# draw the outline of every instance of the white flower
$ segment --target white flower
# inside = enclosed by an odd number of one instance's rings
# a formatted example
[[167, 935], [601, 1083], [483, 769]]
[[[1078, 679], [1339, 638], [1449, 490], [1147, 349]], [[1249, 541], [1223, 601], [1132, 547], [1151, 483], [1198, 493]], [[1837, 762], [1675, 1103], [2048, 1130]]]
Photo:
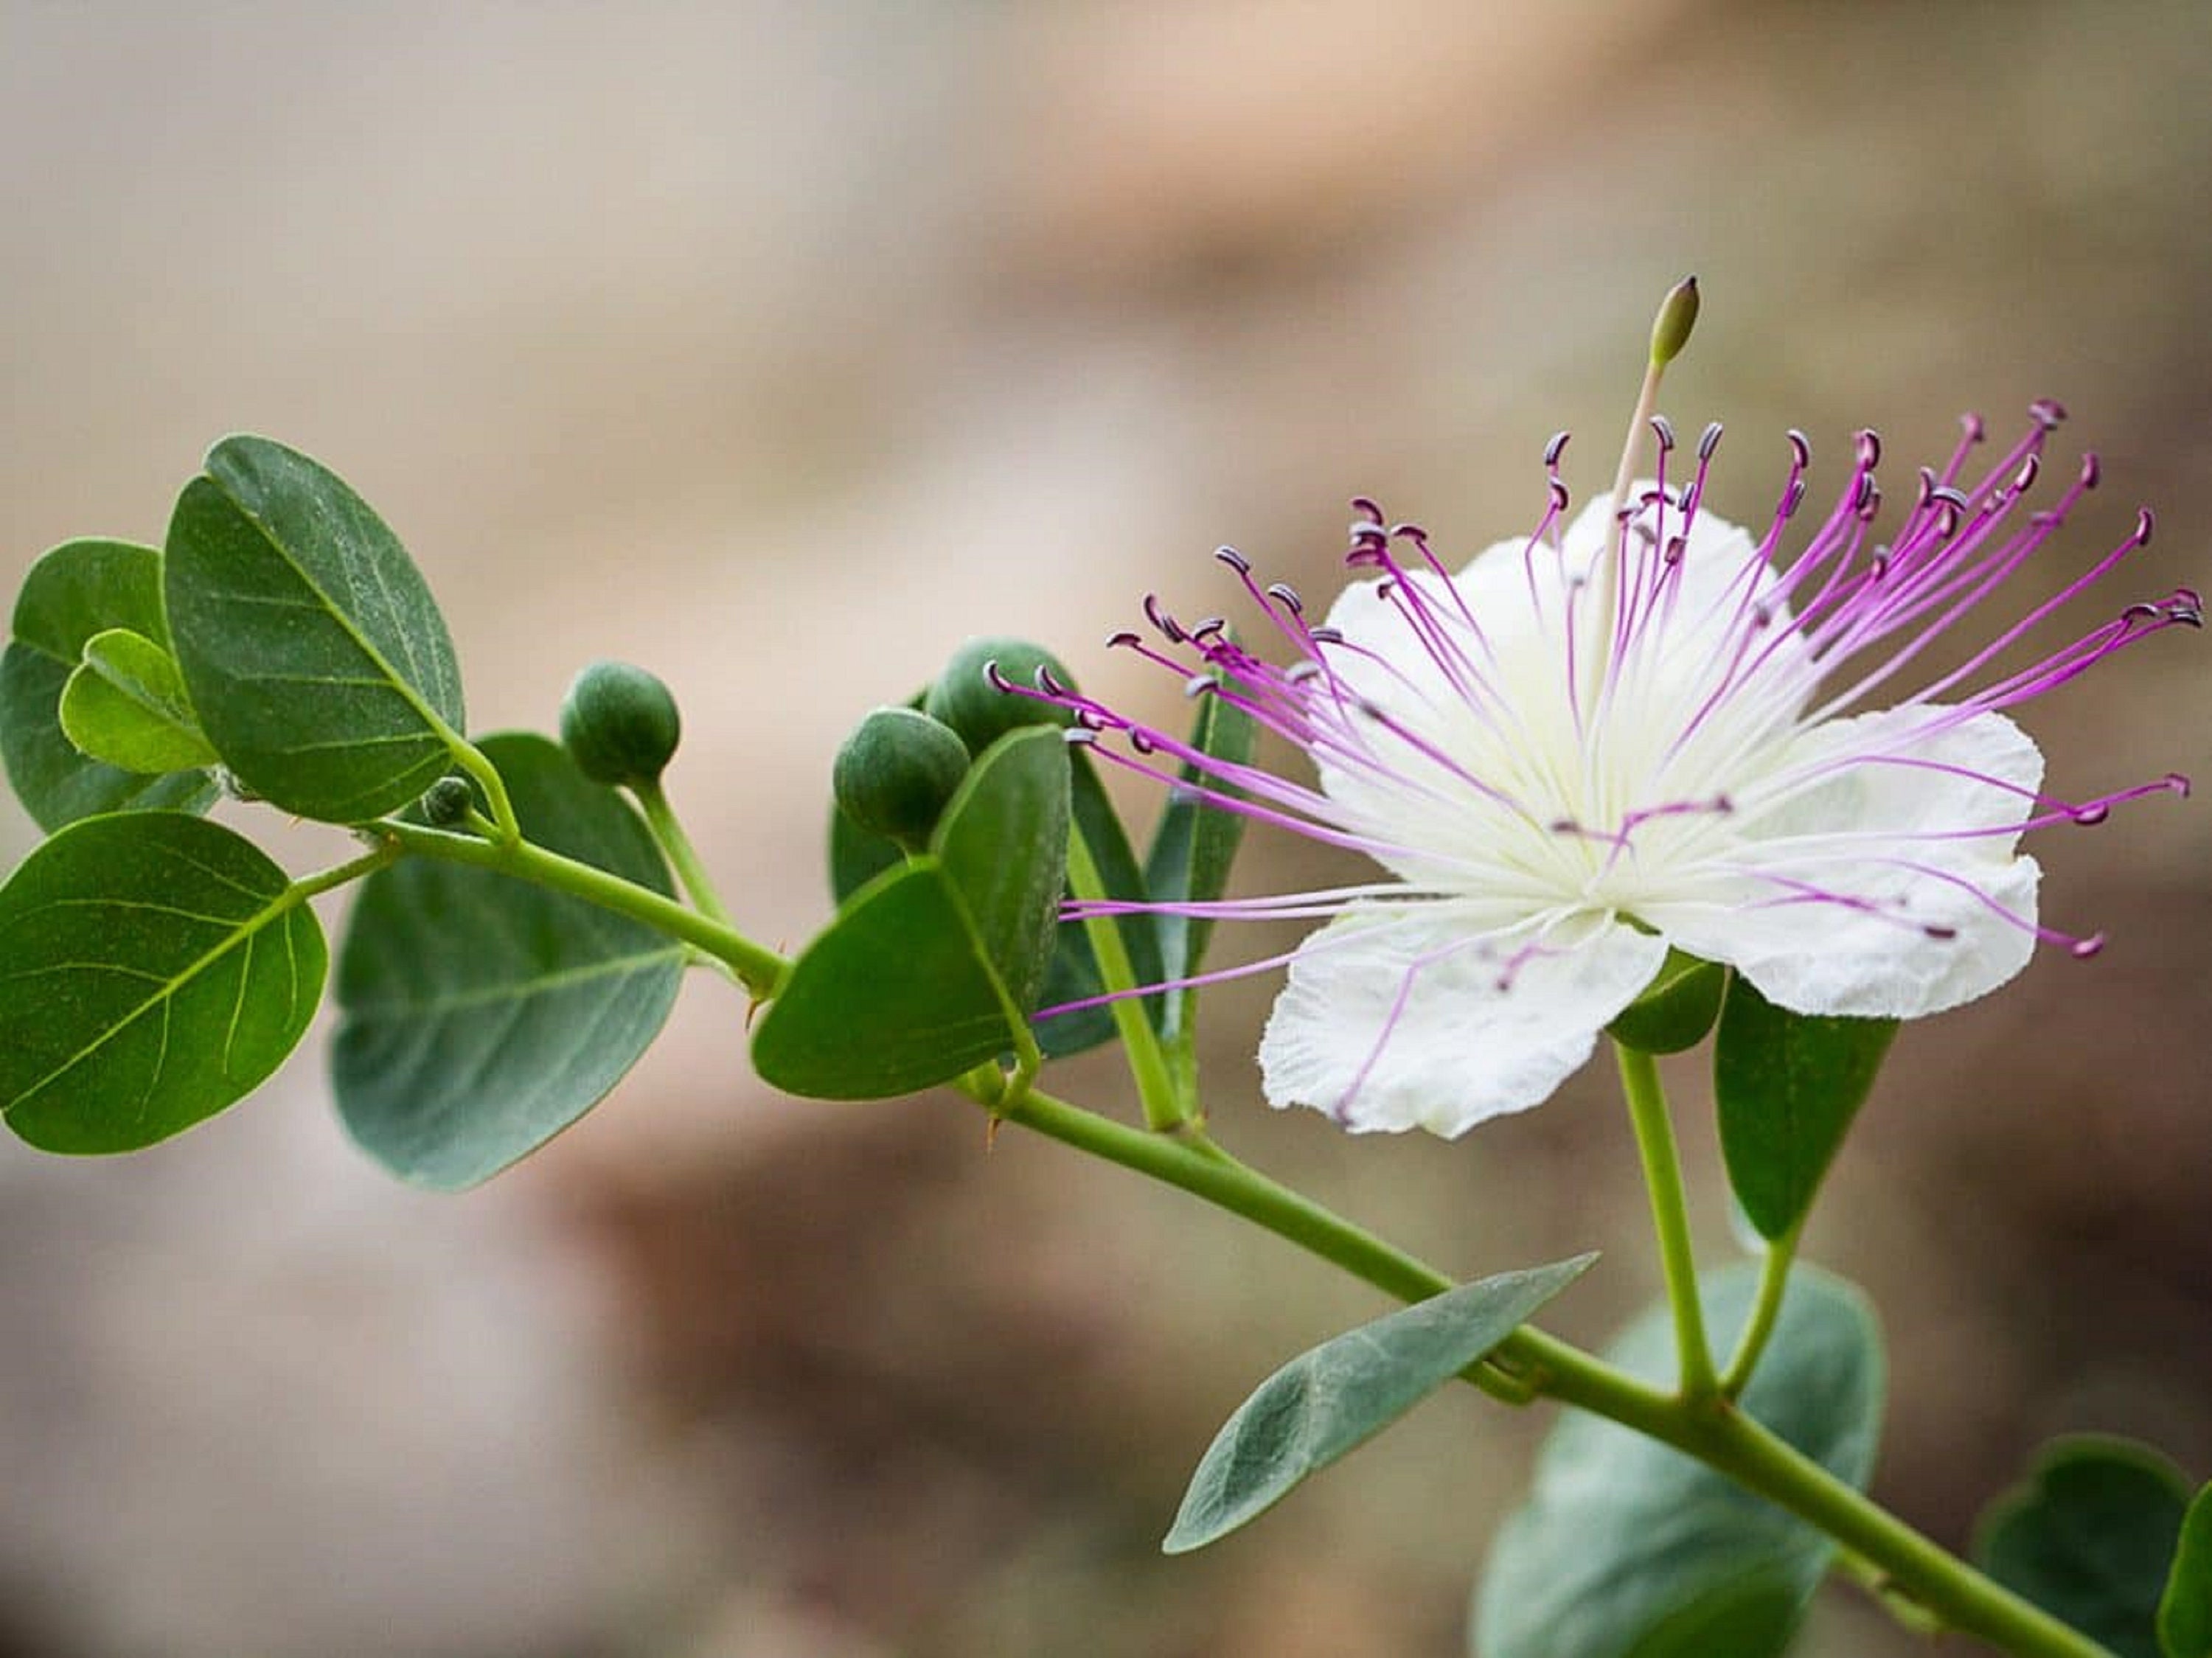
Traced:
[[[1259, 1051], [1268, 1100], [1322, 1108], [1353, 1130], [1425, 1128], [1445, 1136], [1539, 1102], [1590, 1055], [1599, 1033], [1651, 981], [1670, 946], [1735, 969], [1775, 1004], [1802, 1013], [1915, 1018], [1978, 997], [2019, 973], [2039, 939], [2089, 955], [2099, 940], [2059, 934], [2037, 920], [2037, 864], [2016, 849], [2026, 829], [2100, 820], [2118, 801], [2187, 785], [2177, 776], [2074, 804], [2041, 794], [2042, 756], [2005, 712], [2143, 636], [2202, 617], [2188, 589], [2124, 613], [2023, 667], [2005, 654], [2027, 630], [2149, 538], [2148, 514], [2124, 544], [1960, 653], [1949, 637], [2006, 589], [2097, 477], [2094, 457], [2045, 510], [2022, 507], [2059, 410], [2045, 404], [2013, 450], [1967, 481], [1977, 422], [1886, 542], [1875, 542], [1877, 441], [1866, 433], [1836, 507], [1790, 558], [1781, 549], [1803, 495], [1808, 450], [1797, 434], [1780, 506], [1759, 539], [1700, 508], [1718, 428], [1709, 430], [1686, 488], [1664, 477], [1673, 442], [1661, 422], [1661, 479], [1632, 489], [1619, 517], [1600, 501], [1560, 528], [1567, 497], [1551, 449], [1552, 506], [1532, 536], [1493, 545], [1450, 576], [1419, 531], [1359, 501], [1348, 563], [1376, 574], [1346, 589], [1317, 627], [1287, 587], [1261, 588], [1240, 555], [1221, 552], [1297, 659], [1279, 668], [1243, 647], [1217, 618], [1188, 629], [1147, 600], [1160, 645], [1116, 636], [1303, 750], [1316, 782], [1217, 761], [1053, 683], [1036, 693], [1073, 708], [1104, 755], [1173, 784], [1157, 755], [1196, 765], [1219, 805], [1370, 855], [1389, 878], [1317, 892], [1184, 908], [1212, 917], [1327, 917], [1296, 951]], [[1110, 902], [1075, 908], [1095, 914], [1164, 907]], [[1952, 667], [1926, 666], [1940, 638]]]

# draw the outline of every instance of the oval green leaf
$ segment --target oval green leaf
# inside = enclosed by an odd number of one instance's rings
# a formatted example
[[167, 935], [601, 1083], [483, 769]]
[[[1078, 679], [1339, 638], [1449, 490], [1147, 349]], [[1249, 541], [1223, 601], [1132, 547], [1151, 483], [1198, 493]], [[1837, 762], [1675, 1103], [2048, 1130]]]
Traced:
[[179, 669], [165, 648], [139, 633], [120, 628], [102, 630], [86, 642], [83, 659], [64, 685], [58, 712], [64, 732], [78, 749], [94, 758], [131, 772], [154, 775], [211, 768], [218, 758], [198, 727]]
[[1729, 983], [1720, 1020], [1714, 1059], [1718, 1125], [1729, 1181], [1745, 1214], [1765, 1239], [1781, 1239], [1803, 1218], [1849, 1127], [1869, 1092], [1898, 1027], [1894, 1020], [1809, 1016], [1776, 1008], [1738, 973]]
[[2111, 1436], [2082, 1436], [2058, 1440], [2042, 1448], [2026, 1483], [1994, 1502], [1976, 1528], [1973, 1557], [1989, 1575], [2122, 1658], [2161, 1658], [2158, 1612], [2189, 1501], [2189, 1485], [2178, 1468], [2150, 1448]]
[[124, 810], [204, 811], [219, 795], [214, 780], [200, 768], [167, 775], [141, 775], [87, 756], [62, 729], [59, 708], [65, 687], [92, 637], [111, 629], [128, 629], [161, 647], [168, 638], [161, 598], [161, 555], [153, 548], [114, 540], [85, 539], [62, 544], [45, 554], [27, 574], [12, 616], [12, 639], [0, 657], [0, 753], [13, 789], [40, 826], [51, 833], [82, 818]]
[[889, 1098], [943, 1083], [1005, 1052], [1013, 1041], [1006, 993], [990, 967], [961, 901], [934, 857], [921, 857], [880, 876], [860, 890], [801, 954], [755, 1030], [751, 1054], [757, 1074], [773, 1085], [801, 1096], [846, 1100]]
[[933, 833], [931, 848], [967, 912], [985, 961], [1000, 981], [1012, 1011], [1024, 1021], [1036, 1006], [1052, 953], [1058, 905], [1064, 889], [1071, 809], [1070, 769], [1066, 742], [1057, 727], [1030, 726], [1015, 730], [994, 742], [975, 762]]
[[[459, 1190], [485, 1180], [544, 1143], [602, 1100], [657, 1036], [673, 1004], [684, 968], [684, 947], [655, 929], [578, 899], [484, 869], [412, 858], [374, 874], [362, 886], [340, 956], [336, 993], [343, 1015], [332, 1060], [338, 1108], [349, 1133], [370, 1155], [403, 1179], [434, 1190]], [[647, 828], [614, 789], [587, 780], [560, 746], [533, 734], [499, 733], [479, 745], [501, 774], [525, 835], [538, 844], [664, 894], [673, 893], [668, 872]]]
[[1309, 1350], [1268, 1377], [1226, 1421], [1203, 1456], [1162, 1547], [1170, 1555], [1194, 1551], [1237, 1529], [1279, 1502], [1298, 1485], [1380, 1432], [1486, 1353], [1589, 1267], [1597, 1257], [1591, 1254], [1541, 1267], [1494, 1275], [1401, 1309]]
[[281, 868], [231, 829], [176, 812], [134, 812], [87, 819], [65, 829], [31, 853], [0, 890], [0, 1107], [10, 1128], [29, 1143], [52, 1152], [103, 1153], [139, 1149], [179, 1132], [234, 1103], [269, 1076], [298, 1042], [319, 1002], [327, 961], [321, 928]]
[[464, 724], [459, 672], [447, 628], [418, 570], [383, 520], [337, 476], [307, 457], [264, 438], [232, 437], [217, 445], [175, 506], [164, 560], [165, 596], [173, 650], [203, 730], [226, 764], [249, 789], [289, 812], [335, 823], [364, 822], [408, 804], [452, 767]]
[[2158, 1609], [2157, 1629], [2166, 1658], [2212, 1658], [2212, 1483], [2199, 1490], [2186, 1512], [2167, 1582]]
[[[1767, 1658], [1784, 1649], [1831, 1558], [1834, 1544], [1820, 1532], [1679, 1453], [1595, 1416], [1570, 1412], [1552, 1431], [1540, 1454], [1531, 1496], [1497, 1537], [1479, 1593], [1473, 1650], [1486, 1658]], [[1861, 1295], [1842, 1281], [1802, 1265], [1793, 1271], [1775, 1333], [1740, 1404], [1749, 1414], [1842, 1479], [1863, 1488], [1873, 1468], [1884, 1393], [1884, 1365], [1871, 1311]], [[1607, 1351], [1611, 1362], [1655, 1383], [1672, 1381], [1675, 1364], [1672, 1319], [1663, 1303], [1644, 1314]], [[1709, 1328], [1723, 1341], [1741, 1327], [1754, 1296], [1758, 1272], [1748, 1265], [1713, 1274], [1701, 1297]]]

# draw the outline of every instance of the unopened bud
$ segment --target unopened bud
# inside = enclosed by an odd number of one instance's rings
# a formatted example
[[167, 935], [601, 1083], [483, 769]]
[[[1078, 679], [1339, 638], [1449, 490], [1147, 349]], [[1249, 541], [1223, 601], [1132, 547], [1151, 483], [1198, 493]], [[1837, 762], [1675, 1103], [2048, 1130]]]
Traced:
[[1670, 364], [1686, 345], [1698, 317], [1700, 301], [1697, 279], [1694, 275], [1686, 277], [1669, 292], [1660, 308], [1652, 330], [1650, 359], [1656, 367]]

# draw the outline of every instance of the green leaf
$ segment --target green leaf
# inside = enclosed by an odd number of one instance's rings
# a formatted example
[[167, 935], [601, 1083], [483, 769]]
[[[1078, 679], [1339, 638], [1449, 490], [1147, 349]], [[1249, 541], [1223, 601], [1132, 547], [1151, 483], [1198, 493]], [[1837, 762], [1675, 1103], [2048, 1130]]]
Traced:
[[326, 963], [322, 931], [284, 872], [252, 844], [225, 827], [182, 813], [134, 812], [87, 819], [66, 828], [32, 853], [0, 890], [0, 1110], [19, 1136], [46, 1151], [94, 1154], [138, 1149], [173, 1135], [234, 1103], [269, 1076], [298, 1042], [319, 1002]]
[[1650, 985], [1607, 1026], [1607, 1034], [1626, 1047], [1656, 1054], [1682, 1052], [1696, 1046], [1712, 1029], [1729, 981], [1727, 969], [1671, 948]]
[[1856, 1112], [1868, 1096], [1898, 1026], [1893, 1020], [1808, 1016], [1786, 1011], [1768, 1002], [1739, 973], [1729, 983], [1715, 1049], [1715, 1082], [1720, 1135], [1730, 1183], [1746, 1215], [1763, 1237], [1782, 1238], [1802, 1219]]
[[[1079, 747], [1070, 749], [1072, 819], [1085, 840], [1108, 898], [1140, 901], [1147, 895], [1145, 881], [1125, 830], [1088, 755]], [[1104, 989], [1103, 978], [1085, 926], [1078, 920], [1060, 922], [1041, 1004], [1048, 1007], [1097, 996]], [[1050, 1059], [1071, 1056], [1112, 1039], [1117, 1032], [1110, 1006], [1098, 1005], [1034, 1022], [1033, 1029], [1042, 1052]], [[1137, 983], [1150, 984], [1162, 981], [1158, 938], [1152, 915], [1140, 914], [1119, 918], [1118, 930]], [[1156, 1026], [1162, 1017], [1164, 997], [1147, 997], [1143, 1005]]]
[[803, 951], [760, 1023], [753, 1042], [753, 1064], [765, 1081], [801, 1096], [842, 1099], [891, 1098], [945, 1081], [1013, 1048], [1044, 984], [1058, 901], [1063, 889], [1070, 809], [1066, 747], [1058, 729], [1030, 726], [1002, 737], [978, 758], [935, 829], [930, 852], [875, 877], [848, 899], [836, 920]]
[[893, 841], [864, 829], [833, 803], [830, 812], [829, 856], [831, 896], [841, 905], [872, 879], [903, 862], [905, 854]]
[[997, 739], [975, 762], [934, 831], [931, 849], [963, 902], [987, 963], [1000, 982], [1013, 1009], [1024, 1019], [1036, 1007], [1052, 951], [1058, 903], [1064, 888], [1071, 806], [1070, 770], [1066, 744], [1058, 728], [1027, 726]]
[[59, 708], [64, 690], [92, 637], [112, 628], [126, 628], [161, 647], [168, 637], [161, 602], [161, 556], [155, 549], [118, 541], [86, 538], [63, 544], [44, 554], [26, 576], [13, 613], [11, 641], [0, 656], [0, 750], [11, 785], [33, 818], [49, 833], [84, 817], [133, 808], [202, 811], [219, 796], [214, 780], [202, 770], [151, 777], [123, 770], [86, 756], [61, 728]]
[[1196, 1550], [1242, 1527], [1285, 1497], [1295, 1486], [1375, 1436], [1486, 1353], [1589, 1267], [1597, 1257], [1593, 1253], [1539, 1268], [1502, 1273], [1454, 1289], [1344, 1333], [1301, 1355], [1268, 1377], [1230, 1418], [1202, 1457], [1162, 1549], [1171, 1555]]
[[2161, 1594], [2183, 1527], [2190, 1487], [2179, 1470], [2149, 1448], [2117, 1438], [2086, 1436], [2057, 1440], [2042, 1448], [2026, 1483], [1996, 1499], [1977, 1526], [1972, 1557], [1990, 1576], [2123, 1658], [2162, 1658], [2157, 1623]]
[[[336, 994], [343, 1013], [332, 1061], [338, 1108], [348, 1130], [369, 1154], [403, 1179], [436, 1190], [458, 1190], [483, 1181], [544, 1143], [602, 1100], [655, 1039], [673, 1004], [686, 962], [683, 945], [652, 927], [576, 898], [490, 871], [418, 857], [378, 872], [363, 884], [340, 957]], [[483, 738], [480, 749], [499, 770], [526, 835], [538, 844], [665, 895], [673, 893], [668, 872], [647, 828], [614, 789], [586, 780], [562, 748], [535, 734], [506, 733]]]
[[264, 438], [232, 437], [217, 445], [178, 501], [169, 530], [163, 582], [174, 652], [206, 737], [243, 784], [282, 809], [324, 822], [361, 823], [408, 804], [452, 768], [465, 721], [458, 666], [446, 626], [417, 569], [382, 519], [339, 478], [312, 459]]
[[[1145, 875], [1147, 895], [1156, 903], [1209, 903], [1223, 896], [1246, 820], [1239, 813], [1206, 804], [1196, 790], [1201, 786], [1220, 791], [1224, 786], [1206, 777], [1188, 762], [1180, 770], [1181, 786], [1171, 792], [1146, 857]], [[1249, 765], [1257, 747], [1257, 725], [1248, 714], [1214, 694], [1201, 697], [1189, 741], [1197, 750], [1233, 765]], [[1200, 970], [1214, 925], [1208, 920], [1163, 914], [1156, 917], [1163, 978], [1171, 981], [1194, 976]], [[1171, 994], [1163, 1022], [1163, 1036], [1171, 1043], [1188, 1041], [1197, 993], [1194, 987]]]
[[2157, 1629], [2166, 1658], [2212, 1658], [2212, 1483], [2199, 1490], [2186, 1512], [2167, 1582], [2157, 1612]]
[[[1834, 1546], [1823, 1533], [1680, 1453], [1595, 1416], [1573, 1412], [1560, 1418], [1540, 1454], [1531, 1495], [1496, 1539], [1479, 1596], [1473, 1650], [1485, 1658], [1766, 1658], [1783, 1651], [1829, 1562]], [[1835, 1278], [1802, 1265], [1794, 1271], [1771, 1343], [1740, 1404], [1747, 1413], [1842, 1479], [1863, 1488], [1873, 1467], [1884, 1392], [1883, 1362], [1871, 1311], [1858, 1292]], [[1610, 1361], [1652, 1382], [1671, 1382], [1676, 1363], [1671, 1315], [1662, 1303], [1643, 1315], [1607, 1351]], [[1757, 1269], [1747, 1264], [1714, 1273], [1700, 1296], [1709, 1327], [1724, 1339], [1742, 1326], [1756, 1291]]]
[[941, 1083], [1005, 1052], [1012, 1039], [1004, 990], [989, 967], [963, 906], [936, 858], [927, 855], [884, 874], [861, 889], [797, 959], [787, 980], [759, 1022], [752, 1043], [753, 1063], [762, 1078], [788, 1092], [807, 1097], [859, 1100], [897, 1096]]
[[86, 642], [83, 659], [64, 685], [58, 712], [64, 734], [84, 753], [127, 771], [155, 775], [210, 768], [218, 758], [199, 730], [176, 664], [162, 647], [129, 629], [104, 629]]

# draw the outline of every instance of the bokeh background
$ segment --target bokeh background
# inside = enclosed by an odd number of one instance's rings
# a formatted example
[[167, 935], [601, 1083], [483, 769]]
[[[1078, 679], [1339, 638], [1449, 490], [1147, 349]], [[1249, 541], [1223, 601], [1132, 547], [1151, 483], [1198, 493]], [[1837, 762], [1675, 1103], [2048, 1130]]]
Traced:
[[[174, 492], [219, 434], [263, 430], [326, 458], [399, 528], [447, 606], [479, 728], [548, 725], [574, 669], [599, 654], [649, 663], [677, 688], [690, 732], [671, 787], [750, 931], [795, 944], [825, 914], [818, 852], [829, 755], [862, 710], [908, 695], [967, 633], [1018, 631], [1054, 644], [1092, 689], [1165, 710], [1175, 696], [1097, 644], [1154, 587], [1191, 612], [1226, 599], [1209, 550], [1226, 539], [1312, 593], [1328, 590], [1348, 495], [1370, 492], [1468, 550], [1532, 521], [1545, 436], [1570, 427], [1578, 494], [1604, 486], [1656, 297], [1686, 270], [1703, 276], [1706, 316], [1664, 402], [1682, 428], [1729, 422], [1715, 504], [1743, 518], [1770, 506], [1792, 424], [1838, 477], [1851, 429], [1881, 426], [1900, 479], [1974, 408], [2005, 430], [2033, 396], [2063, 397], [2109, 479], [2051, 559], [2055, 582], [2158, 505], [2159, 540], [2088, 611], [2212, 572], [2212, 19], [2199, 4], [1875, 6], [1677, 0], [634, 4], [125, 6], [0, 3], [0, 574], [75, 533], [159, 537]], [[410, 1193], [349, 1151], [326, 1103], [319, 1039], [249, 1103], [174, 1143], [121, 1163], [57, 1162], [0, 1141], [0, 1655], [597, 1658], [1454, 1654], [1481, 1550], [1526, 1475], [1542, 1419], [1446, 1396], [1237, 1540], [1188, 1561], [1155, 1553], [1185, 1475], [1221, 1417], [1285, 1355], [1381, 1309], [1373, 1296], [1264, 1236], [1044, 1142], [1000, 1137], [957, 1100], [837, 1108], [781, 1099], [750, 1079], [733, 999], [698, 984], [663, 1045], [603, 1108], [528, 1164], [464, 1199]], [[1897, 1383], [1880, 1492], [1948, 1543], [2045, 1435], [2084, 1427], [2141, 1434], [2212, 1475], [2212, 1096], [2202, 1060], [2212, 938], [2206, 811], [2162, 799], [2041, 842], [2053, 920], [2112, 936], [2100, 961], [2042, 960], [2002, 996], [1907, 1033], [1813, 1224], [1808, 1252], [1868, 1285], [1887, 1318]], [[1216, 996], [1208, 1066], [1215, 1124], [1233, 1145], [1465, 1276], [1607, 1247], [1552, 1323], [1596, 1341], [1654, 1290], [1632, 1152], [1601, 1067], [1540, 1111], [1457, 1143], [1357, 1141], [1261, 1106], [1249, 1054], [1270, 986]], [[2191, 639], [2169, 635], [2033, 711], [2058, 786], [2083, 794], [2207, 762], [2212, 680]], [[1711, 1259], [1732, 1247], [1695, 1066], [1677, 1096]], [[1808, 1652], [1917, 1650], [1850, 1592], [1826, 1594]], [[1066, 1091], [1127, 1108], [1112, 1063], [1082, 1062]], [[1255, 840], [1253, 884], [1311, 857]]]

